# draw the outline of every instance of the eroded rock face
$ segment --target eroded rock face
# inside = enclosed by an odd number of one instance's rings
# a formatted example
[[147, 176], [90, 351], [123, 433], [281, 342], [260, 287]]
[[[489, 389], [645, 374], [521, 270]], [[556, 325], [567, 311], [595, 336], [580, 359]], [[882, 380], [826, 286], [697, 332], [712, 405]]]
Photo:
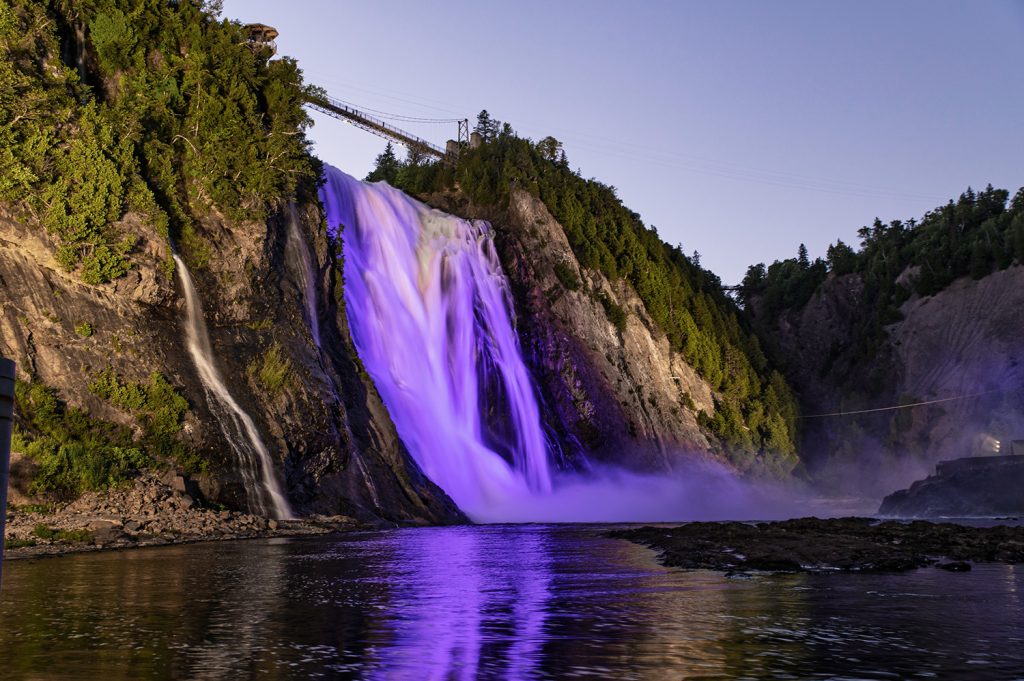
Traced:
[[[602, 274], [581, 268], [561, 227], [539, 199], [522, 190], [513, 193], [508, 209], [498, 214], [470, 205], [456, 193], [427, 197], [428, 203], [463, 217], [488, 219], [495, 229], [495, 242], [514, 293], [518, 329], [525, 359], [539, 387], [546, 424], [561, 446], [564, 467], [585, 466], [584, 452], [589, 462], [608, 462], [648, 471], [669, 471], [691, 457], [714, 458], [714, 444], [696, 422], [697, 409], [714, 414], [713, 391], [679, 355], [670, 350], [668, 339], [650, 320], [639, 297], [626, 281], [611, 283]], [[603, 295], [626, 312], [626, 324], [621, 331], [611, 322], [599, 297]]]
[[[263, 223], [234, 224], [212, 215], [197, 229], [207, 249], [207, 261], [192, 268], [218, 368], [234, 398], [251, 415], [270, 450], [293, 507], [300, 513], [340, 514], [415, 522], [447, 522], [463, 518], [445, 494], [426, 479], [407, 455], [372, 384], [359, 370], [336, 288], [335, 258], [315, 206], [298, 209], [299, 247], [308, 249], [313, 263], [321, 344], [318, 349], [310, 334], [303, 276], [285, 257], [288, 236], [287, 209]], [[246, 506], [237, 464], [208, 406], [207, 397], [184, 344], [184, 305], [177, 280], [169, 275], [167, 242], [136, 216], [127, 216], [130, 231], [141, 236], [133, 258], [137, 268], [113, 285], [90, 286], [58, 267], [43, 229], [0, 212], [0, 353], [17, 360], [20, 379], [39, 381], [56, 389], [67, 403], [87, 409], [95, 417], [135, 427], [134, 418], [92, 394], [87, 387], [94, 373], [108, 367], [127, 380], [144, 382], [153, 371], [162, 372], [190, 403], [182, 436], [211, 463], [211, 473], [201, 480], [204, 496], [238, 509]], [[274, 345], [291, 366], [284, 389], [270, 392], [253, 370]]]

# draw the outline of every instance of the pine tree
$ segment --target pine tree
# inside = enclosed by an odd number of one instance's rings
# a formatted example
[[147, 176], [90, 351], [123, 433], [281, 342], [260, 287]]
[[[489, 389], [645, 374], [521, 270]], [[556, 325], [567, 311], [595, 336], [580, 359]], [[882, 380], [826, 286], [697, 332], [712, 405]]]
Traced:
[[385, 181], [393, 185], [401, 166], [394, 152], [394, 148], [389, 140], [383, 152], [376, 157], [374, 170], [367, 175], [365, 180], [369, 182]]
[[491, 142], [497, 137], [500, 126], [499, 122], [491, 117], [488, 111], [484, 109], [477, 115], [477, 122], [474, 131], [482, 137], [484, 142]]
[[802, 269], [807, 269], [810, 265], [808, 251], [805, 244], [801, 243], [798, 250], [798, 263]]

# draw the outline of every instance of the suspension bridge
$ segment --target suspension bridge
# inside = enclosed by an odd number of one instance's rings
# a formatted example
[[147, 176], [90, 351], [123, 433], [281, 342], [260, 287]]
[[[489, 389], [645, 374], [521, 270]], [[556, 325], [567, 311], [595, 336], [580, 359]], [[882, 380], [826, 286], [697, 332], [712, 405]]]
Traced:
[[[335, 98], [322, 91], [307, 96], [306, 103], [310, 108], [337, 119], [345, 121], [371, 133], [403, 145], [410, 150], [445, 161], [452, 161], [457, 158], [460, 150], [471, 142], [468, 119], [438, 119], [418, 118], [378, 112], [374, 115], [365, 109]], [[415, 123], [450, 123], [458, 125], [455, 138], [448, 141], [444, 149], [418, 136], [397, 127], [385, 119]]]

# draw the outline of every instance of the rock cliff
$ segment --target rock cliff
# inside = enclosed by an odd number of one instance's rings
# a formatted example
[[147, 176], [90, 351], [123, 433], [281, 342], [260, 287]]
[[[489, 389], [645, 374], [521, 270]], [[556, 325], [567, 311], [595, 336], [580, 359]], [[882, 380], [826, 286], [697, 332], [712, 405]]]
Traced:
[[1019, 516], [1024, 513], [1024, 498], [1020, 493], [1024, 480], [1024, 456], [987, 456], [958, 459], [939, 463], [934, 474], [886, 497], [880, 506], [879, 513], [884, 516], [925, 518], [944, 517], [976, 517]]
[[[771, 319], [759, 318], [756, 298], [749, 307], [763, 335], [771, 337], [786, 365], [786, 375], [800, 395], [803, 412], [801, 453], [812, 472], [829, 485], [881, 496], [925, 475], [938, 460], [996, 453], [997, 443], [1020, 438], [1024, 430], [1024, 416], [1020, 408], [1024, 372], [1024, 266], [1014, 266], [977, 280], [963, 277], [933, 296], [912, 296], [900, 306], [901, 319], [887, 327], [885, 340], [866, 357], [852, 351], [876, 302], [865, 299], [860, 275], [829, 276], [804, 307]], [[812, 418], [816, 415], [922, 403], [930, 403], [906, 409]]]
[[525, 191], [513, 191], [508, 207], [500, 210], [473, 205], [457, 191], [425, 197], [429, 204], [464, 217], [490, 220], [494, 228], [496, 245], [513, 289], [520, 337], [525, 359], [538, 385], [547, 428], [561, 446], [562, 466], [576, 469], [592, 463], [610, 463], [648, 471], [668, 471], [696, 457], [725, 460], [721, 446], [697, 422], [697, 412], [715, 413], [714, 395], [709, 385], [675, 351], [646, 313], [644, 305], [627, 281], [611, 282], [599, 272], [581, 267], [563, 230], [540, 199]]
[[[268, 447], [294, 508], [301, 513], [337, 514], [411, 522], [449, 522], [462, 517], [446, 495], [422, 475], [405, 451], [374, 388], [361, 368], [350, 341], [341, 304], [339, 261], [325, 234], [318, 208], [308, 204], [296, 211], [293, 229], [286, 206], [264, 223], [232, 223], [214, 214], [203, 220], [198, 232], [206, 246], [204, 262], [193, 268], [218, 368], [234, 398], [251, 415]], [[143, 220], [129, 213], [121, 226], [139, 237], [132, 257], [137, 267], [113, 284], [88, 285], [59, 266], [45, 232], [25, 219], [4, 212], [0, 217], [0, 353], [18, 361], [19, 379], [49, 385], [69, 405], [83, 408], [94, 418], [140, 429], [133, 415], [89, 390], [97, 372], [106, 371], [126, 382], [143, 381], [153, 372], [161, 373], [189, 401], [180, 438], [209, 465], [200, 480], [206, 499], [244, 510], [246, 501], [236, 462], [210, 410], [208, 398], [185, 346], [184, 307], [178, 278], [170, 276], [167, 241]], [[270, 352], [287, 372], [279, 386], [266, 386], [258, 370]], [[318, 320], [319, 348], [311, 333], [310, 314]], [[303, 271], [300, 249], [307, 250], [310, 266]]]

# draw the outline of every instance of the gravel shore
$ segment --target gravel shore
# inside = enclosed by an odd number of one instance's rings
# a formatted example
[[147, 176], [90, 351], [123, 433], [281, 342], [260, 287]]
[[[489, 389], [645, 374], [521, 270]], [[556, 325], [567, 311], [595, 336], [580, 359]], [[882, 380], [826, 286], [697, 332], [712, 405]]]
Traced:
[[144, 475], [130, 485], [100, 493], [88, 493], [66, 504], [9, 506], [7, 513], [4, 559], [11, 560], [77, 552], [208, 541], [263, 537], [315, 535], [366, 527], [354, 519], [346, 516], [315, 516], [294, 520], [276, 520], [234, 511], [202, 507], [186, 490], [180, 479], [172, 475], [161, 479], [152, 475]]

